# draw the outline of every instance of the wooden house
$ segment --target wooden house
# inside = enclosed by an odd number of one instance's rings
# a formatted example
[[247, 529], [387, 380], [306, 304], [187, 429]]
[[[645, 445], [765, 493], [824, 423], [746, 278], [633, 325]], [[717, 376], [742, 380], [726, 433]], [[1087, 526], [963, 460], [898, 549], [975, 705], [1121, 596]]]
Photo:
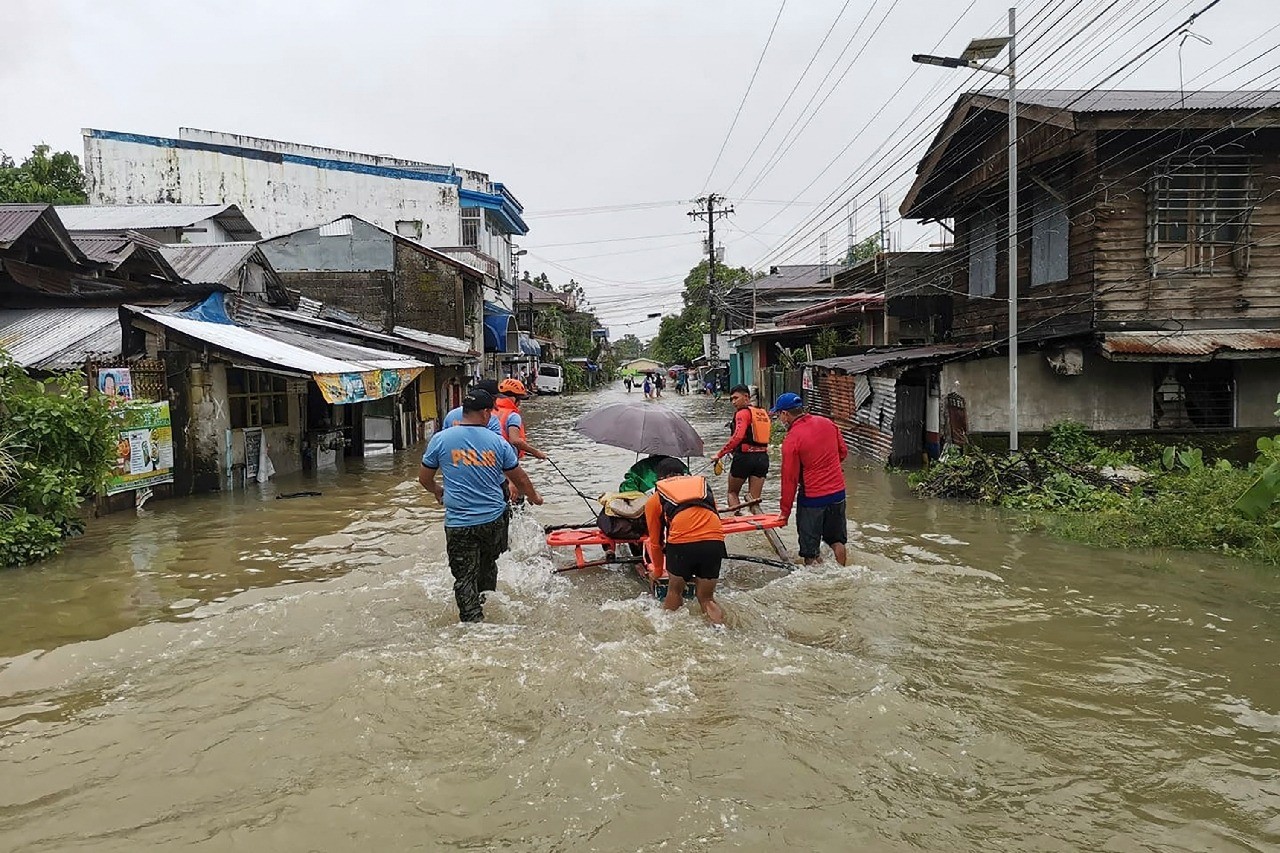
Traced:
[[[1067, 417], [1100, 431], [1197, 431], [1274, 427], [1280, 340], [1280, 91], [1193, 92], [1036, 90], [1019, 93], [1017, 273], [1021, 429], [1035, 432]], [[954, 225], [955, 249], [951, 254], [951, 341], [976, 346], [970, 357], [941, 364], [937, 379], [944, 393], [958, 392], [967, 399], [969, 430], [997, 434], [1007, 430], [1008, 272], [1007, 99], [1003, 93], [973, 92], [960, 97], [922, 159], [900, 210], [906, 218]]]

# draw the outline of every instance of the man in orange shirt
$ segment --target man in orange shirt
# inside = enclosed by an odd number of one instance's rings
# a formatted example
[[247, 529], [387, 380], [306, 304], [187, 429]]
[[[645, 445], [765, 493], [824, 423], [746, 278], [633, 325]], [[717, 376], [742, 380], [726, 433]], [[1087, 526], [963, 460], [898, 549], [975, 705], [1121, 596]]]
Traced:
[[646, 506], [648, 543], [655, 571], [665, 570], [670, 580], [663, 604], [665, 610], [678, 610], [683, 604], [685, 585], [690, 581], [695, 582], [695, 592], [702, 611], [712, 624], [723, 625], [724, 613], [713, 597], [725, 555], [725, 536], [714, 498], [705, 478], [685, 475], [683, 462], [670, 457], [660, 463], [657, 470], [659, 481]]

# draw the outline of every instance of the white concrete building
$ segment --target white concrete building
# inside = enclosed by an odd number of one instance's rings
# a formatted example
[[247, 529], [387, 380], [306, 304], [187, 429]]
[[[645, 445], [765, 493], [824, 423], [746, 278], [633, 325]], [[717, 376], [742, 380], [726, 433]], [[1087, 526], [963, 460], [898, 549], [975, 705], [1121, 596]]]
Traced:
[[[234, 203], [268, 238], [327, 223], [349, 214], [488, 270], [496, 280], [511, 283], [512, 239], [527, 232], [520, 203], [511, 192], [479, 171], [212, 131], [181, 128], [177, 139], [94, 129], [83, 129], [86, 174], [90, 205], [148, 204], [169, 201], [188, 205]], [[509, 307], [511, 287], [504, 287], [492, 297]]]

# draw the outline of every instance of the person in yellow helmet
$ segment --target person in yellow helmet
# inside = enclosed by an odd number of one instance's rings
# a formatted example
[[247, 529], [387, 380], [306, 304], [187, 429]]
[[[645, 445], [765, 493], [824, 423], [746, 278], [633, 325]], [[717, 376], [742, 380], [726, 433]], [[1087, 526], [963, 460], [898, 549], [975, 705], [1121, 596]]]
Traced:
[[526, 454], [540, 460], [547, 460], [547, 454], [528, 442], [522, 416], [519, 407], [519, 401], [527, 396], [527, 389], [519, 379], [509, 378], [499, 383], [496, 413], [503, 437], [516, 449], [518, 458], [523, 458]]

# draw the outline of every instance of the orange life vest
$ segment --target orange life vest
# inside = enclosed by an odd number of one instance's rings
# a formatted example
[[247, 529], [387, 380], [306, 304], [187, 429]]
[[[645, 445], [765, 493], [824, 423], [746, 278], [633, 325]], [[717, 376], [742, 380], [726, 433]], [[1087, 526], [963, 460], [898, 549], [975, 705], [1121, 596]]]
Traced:
[[661, 541], [665, 545], [668, 530], [677, 515], [687, 509], [699, 507], [707, 509], [714, 513], [717, 509], [714, 497], [706, 478], [698, 476], [682, 476], [663, 479], [657, 483], [655, 490], [660, 500], [662, 515], [662, 532]]
[[751, 419], [750, 427], [748, 433], [749, 440], [753, 444], [767, 447], [770, 441], [772, 424], [772, 420], [767, 409], [753, 406], [749, 408]]
[[[510, 428], [508, 424], [511, 414], [520, 414], [515, 403], [508, 398], [500, 397], [497, 401], [497, 408], [502, 438], [510, 444], [511, 440]], [[516, 427], [518, 433], [517, 438], [524, 439], [524, 433], [523, 426]], [[517, 448], [517, 459], [523, 459], [526, 452]]]

